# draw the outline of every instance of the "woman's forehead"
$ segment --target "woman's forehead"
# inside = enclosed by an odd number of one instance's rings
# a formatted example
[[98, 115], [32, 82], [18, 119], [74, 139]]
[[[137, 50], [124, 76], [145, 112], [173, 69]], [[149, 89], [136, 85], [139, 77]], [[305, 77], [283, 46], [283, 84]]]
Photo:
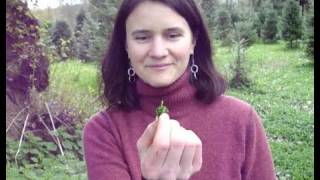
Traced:
[[151, 29], [155, 28], [157, 29], [166, 28], [177, 27], [184, 28], [188, 27], [188, 24], [184, 18], [179, 14], [169, 7], [162, 3], [157, 2], [145, 1], [137, 6], [131, 13], [128, 17], [126, 23], [126, 28], [130, 27], [130, 29]]

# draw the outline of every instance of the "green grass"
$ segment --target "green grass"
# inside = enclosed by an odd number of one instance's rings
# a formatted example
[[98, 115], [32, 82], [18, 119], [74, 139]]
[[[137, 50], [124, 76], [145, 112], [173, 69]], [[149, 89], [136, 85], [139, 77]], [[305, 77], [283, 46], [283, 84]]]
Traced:
[[[248, 49], [246, 55], [246, 64], [249, 77], [252, 81], [252, 85], [248, 88], [240, 89], [228, 89], [227, 94], [237, 97], [246, 101], [253, 105], [262, 118], [263, 122], [270, 144], [276, 169], [280, 179], [314, 179], [314, 170], [313, 166], [314, 160], [314, 134], [314, 85], [313, 65], [308, 60], [304, 58], [303, 50], [299, 49], [287, 50], [283, 41], [276, 44], [255, 44]], [[98, 95], [97, 90], [97, 66], [94, 64], [83, 64], [76, 60], [62, 62], [51, 64], [50, 69], [50, 86], [46, 94], [47, 98], [55, 98], [63, 101], [66, 105], [74, 108], [80, 112], [82, 119], [87, 119], [94, 113], [100, 110], [101, 106], [97, 99]], [[49, 161], [52, 166], [42, 165], [46, 168], [41, 172], [44, 178], [55, 175], [59, 172], [75, 179], [85, 179], [85, 168], [82, 160], [82, 166], [71, 166], [66, 169], [66, 165], [58, 159], [50, 158], [42, 162]], [[233, 57], [232, 52], [228, 48], [216, 46], [215, 51], [215, 60], [217, 64], [217, 68], [228, 78], [233, 77], [229, 67], [233, 62]], [[19, 179], [20, 176], [24, 177], [38, 171], [29, 166], [19, 170], [15, 165], [7, 165], [8, 179]], [[72, 164], [79, 160], [72, 158], [64, 158], [71, 160]], [[15, 154], [15, 147], [12, 151], [13, 156]]]
[[88, 118], [97, 111], [101, 108], [101, 104], [98, 98], [98, 82], [97, 78], [98, 74], [98, 69], [97, 65], [93, 63], [89, 63], [85, 64], [76, 59], [71, 59], [67, 61], [54, 63], [50, 65], [50, 85], [47, 92], [44, 94], [50, 99], [57, 99], [62, 102], [68, 106], [72, 107], [79, 111], [79, 113], [83, 119]]
[[[313, 166], [314, 158], [314, 133], [314, 85], [313, 65], [305, 58], [302, 49], [297, 49], [289, 50], [285, 48], [285, 43], [281, 43], [268, 45], [264, 44], [255, 44], [248, 49], [246, 55], [246, 64], [249, 73], [249, 77], [253, 82], [251, 88], [242, 89], [238, 90], [234, 89], [229, 89], [227, 94], [237, 97], [246, 101], [254, 106], [262, 118], [271, 147], [276, 169], [282, 179], [314, 179], [314, 170]], [[233, 63], [233, 57], [228, 48], [218, 47], [215, 59], [221, 72], [230, 79], [233, 73], [228, 69], [229, 65]]]

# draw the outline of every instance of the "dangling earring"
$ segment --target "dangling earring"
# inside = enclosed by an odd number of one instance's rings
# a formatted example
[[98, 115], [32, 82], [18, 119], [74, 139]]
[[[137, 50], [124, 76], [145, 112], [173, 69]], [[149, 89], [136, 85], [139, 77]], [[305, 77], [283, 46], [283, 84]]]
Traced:
[[191, 57], [192, 64], [190, 68], [191, 72], [193, 75], [196, 80], [197, 78], [197, 73], [199, 69], [198, 67], [194, 62], [194, 55], [192, 54], [190, 55]]
[[130, 83], [131, 81], [131, 83], [135, 81], [135, 72], [133, 68], [133, 67], [130, 66], [128, 69], [127, 74], [128, 72], [128, 77]]

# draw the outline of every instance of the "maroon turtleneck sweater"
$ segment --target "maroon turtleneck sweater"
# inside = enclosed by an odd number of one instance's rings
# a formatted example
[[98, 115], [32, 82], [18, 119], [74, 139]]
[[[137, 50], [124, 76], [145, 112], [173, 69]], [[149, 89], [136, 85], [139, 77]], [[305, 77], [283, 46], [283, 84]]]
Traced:
[[90, 180], [142, 180], [139, 157], [136, 146], [137, 139], [141, 136], [147, 125], [155, 119], [154, 114], [155, 109], [159, 104], [163, 99], [170, 111], [169, 113], [171, 118], [179, 121], [182, 126], [195, 132], [202, 141], [203, 147], [203, 163], [200, 172], [193, 175], [190, 179], [195, 180], [271, 180], [275, 179], [275, 172], [270, 150], [261, 120], [254, 109], [247, 103], [233, 97], [221, 95], [216, 101], [208, 105], [200, 102], [194, 98], [195, 89], [188, 83], [189, 73], [184, 73], [183, 76], [170, 86], [163, 88], [154, 88], [144, 83], [140, 80], [137, 81], [137, 89], [140, 99], [142, 109], [130, 112], [124, 112], [116, 108], [110, 108], [94, 115], [86, 124], [83, 135], [85, 159]]

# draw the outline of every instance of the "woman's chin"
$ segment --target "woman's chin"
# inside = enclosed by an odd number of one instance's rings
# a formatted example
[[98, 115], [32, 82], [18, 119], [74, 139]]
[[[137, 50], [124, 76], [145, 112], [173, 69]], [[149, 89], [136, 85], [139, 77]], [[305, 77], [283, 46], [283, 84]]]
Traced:
[[153, 87], [158, 88], [165, 87], [171, 85], [174, 81], [174, 79], [172, 78], [159, 78], [155, 79], [151, 80], [153, 81], [145, 82], [148, 84]]

